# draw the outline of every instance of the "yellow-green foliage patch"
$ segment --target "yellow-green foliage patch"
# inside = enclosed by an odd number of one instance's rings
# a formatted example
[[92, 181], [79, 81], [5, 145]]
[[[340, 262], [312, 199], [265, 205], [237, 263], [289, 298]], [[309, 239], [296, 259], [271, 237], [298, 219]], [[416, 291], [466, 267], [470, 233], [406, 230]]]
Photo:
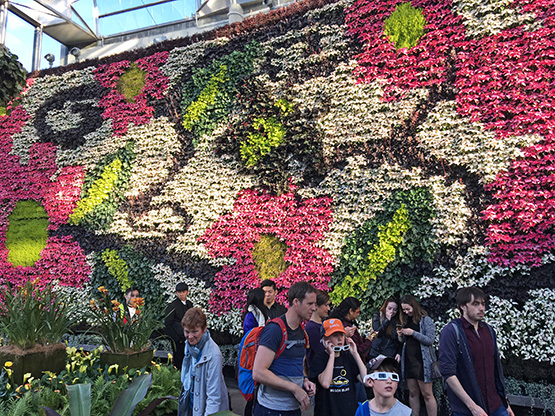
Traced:
[[47, 239], [48, 215], [40, 203], [32, 200], [22, 200], [17, 202], [16, 206], [9, 217], [9, 223], [6, 235], [6, 248], [9, 250], [8, 255], [8, 261], [15, 266], [33, 266], [36, 261], [40, 259], [42, 249], [46, 247]]
[[284, 258], [287, 247], [285, 243], [281, 241], [276, 237], [271, 235], [262, 235], [259, 241], [255, 245], [252, 254], [255, 265], [255, 269], [262, 280], [267, 279], [274, 279], [279, 277], [281, 273], [287, 269], [288, 265]]
[[403, 3], [396, 6], [395, 11], [386, 19], [384, 33], [389, 36], [389, 40], [395, 44], [396, 49], [415, 47], [419, 40], [424, 33], [424, 29], [426, 22], [421, 9], [414, 8], [410, 3]]
[[117, 83], [117, 91], [121, 93], [125, 98], [126, 102], [135, 102], [135, 97], [139, 95], [144, 87], [145, 83], [146, 72], [138, 67], [136, 63], [132, 62], [126, 71], [122, 74]]
[[129, 280], [129, 276], [127, 264], [124, 260], [120, 258], [116, 250], [106, 249], [102, 254], [102, 258], [111, 275], [117, 280], [122, 291], [126, 290], [132, 286], [132, 282]]

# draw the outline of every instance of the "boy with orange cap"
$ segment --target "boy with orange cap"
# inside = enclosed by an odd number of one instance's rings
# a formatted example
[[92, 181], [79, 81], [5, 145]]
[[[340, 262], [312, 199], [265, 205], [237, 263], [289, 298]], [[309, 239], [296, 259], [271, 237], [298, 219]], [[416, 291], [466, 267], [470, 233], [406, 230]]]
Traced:
[[346, 337], [346, 332], [341, 321], [337, 319], [328, 319], [322, 323], [323, 339], [322, 343], [325, 349], [316, 355], [311, 363], [309, 377], [316, 385], [315, 407], [314, 414], [320, 416], [353, 416], [358, 406], [356, 395], [355, 383], [358, 378], [361, 383], [366, 373], [366, 368], [360, 357], [355, 344], [351, 339]]

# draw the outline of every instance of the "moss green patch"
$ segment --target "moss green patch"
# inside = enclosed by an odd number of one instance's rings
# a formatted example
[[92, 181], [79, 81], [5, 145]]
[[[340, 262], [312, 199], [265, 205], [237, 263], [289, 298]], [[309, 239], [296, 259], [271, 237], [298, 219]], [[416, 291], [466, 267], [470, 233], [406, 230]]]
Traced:
[[135, 102], [135, 98], [140, 94], [145, 84], [146, 72], [138, 67], [136, 63], [132, 62], [126, 71], [122, 74], [117, 83], [117, 91], [124, 95], [126, 102]]
[[40, 259], [42, 250], [46, 247], [48, 235], [47, 232], [48, 222], [49, 224], [48, 215], [40, 203], [32, 200], [18, 201], [15, 208], [8, 218], [9, 222], [8, 228], [6, 234], [6, 247], [9, 251], [8, 256], [8, 261], [15, 266], [33, 266], [36, 261]]
[[385, 28], [384, 33], [389, 36], [389, 40], [395, 44], [396, 49], [407, 48], [407, 49], [415, 46], [424, 33], [424, 29], [426, 22], [421, 9], [414, 8], [410, 3], [403, 3], [396, 6], [395, 10], [385, 21]]
[[288, 265], [284, 258], [287, 247], [285, 243], [281, 241], [276, 237], [271, 235], [262, 235], [260, 240], [255, 245], [252, 254], [256, 270], [261, 280], [268, 279], [273, 279], [277, 278], [287, 269]]

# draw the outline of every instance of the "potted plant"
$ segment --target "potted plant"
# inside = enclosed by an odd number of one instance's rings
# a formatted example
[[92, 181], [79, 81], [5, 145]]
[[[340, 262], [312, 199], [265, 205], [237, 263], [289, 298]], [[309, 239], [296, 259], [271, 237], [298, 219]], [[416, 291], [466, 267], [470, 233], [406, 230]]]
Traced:
[[150, 347], [150, 338], [153, 332], [163, 327], [163, 319], [155, 305], [145, 306], [144, 298], [133, 298], [131, 306], [137, 310], [132, 317], [125, 313], [119, 302], [109, 297], [108, 290], [102, 286], [98, 288], [99, 294], [98, 298], [90, 301], [92, 320], [94, 325], [99, 331], [107, 350], [101, 353], [101, 364], [118, 364], [119, 368], [141, 368], [148, 364], [153, 358], [153, 351]]
[[14, 382], [22, 384], [24, 374], [30, 373], [34, 378], [41, 378], [43, 371], [59, 372], [65, 367], [66, 347], [61, 341], [63, 335], [68, 332], [74, 322], [72, 310], [77, 306], [68, 298], [63, 297], [55, 292], [52, 284], [40, 285], [37, 280], [33, 282], [28, 281], [22, 286], [13, 288], [7, 283], [0, 291], [0, 332], [5, 338], [6, 345], [0, 347], [0, 363], [8, 362], [13, 372]]

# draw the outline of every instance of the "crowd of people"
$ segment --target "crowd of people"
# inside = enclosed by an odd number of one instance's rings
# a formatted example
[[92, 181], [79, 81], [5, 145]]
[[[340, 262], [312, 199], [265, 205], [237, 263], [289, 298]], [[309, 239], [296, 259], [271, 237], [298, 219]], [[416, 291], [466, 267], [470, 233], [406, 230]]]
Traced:
[[[314, 414], [318, 416], [419, 416], [423, 400], [427, 416], [436, 416], [438, 410], [432, 387], [434, 379], [443, 378], [452, 413], [456, 416], [514, 416], [505, 394], [504, 380], [495, 332], [492, 327], [483, 322], [487, 297], [481, 289], [473, 287], [459, 289], [455, 300], [461, 316], [447, 324], [441, 331], [438, 357], [434, 343], [437, 334], [435, 324], [414, 296], [389, 297], [372, 318], [372, 330], [365, 336], [360, 333], [356, 320], [360, 313], [361, 301], [349, 296], [331, 311], [329, 295], [305, 282], [293, 284], [287, 294], [288, 309], [276, 301], [277, 289], [274, 281], [266, 280], [249, 292], [243, 314], [243, 330], [246, 335], [256, 328], [260, 330], [251, 376], [256, 386], [252, 401], [247, 402], [244, 416], [298, 416], [310, 406], [314, 406]], [[229, 399], [222, 372], [222, 355], [216, 343], [211, 339], [205, 315], [200, 308], [195, 308], [187, 298], [189, 291], [187, 284], [179, 283], [176, 288], [176, 298], [166, 309], [166, 334], [173, 340], [174, 364], [181, 369], [182, 393], [179, 399], [178, 416], [203, 416], [229, 409]], [[405, 382], [408, 390], [408, 403], [401, 403], [397, 390], [400, 382]]]

